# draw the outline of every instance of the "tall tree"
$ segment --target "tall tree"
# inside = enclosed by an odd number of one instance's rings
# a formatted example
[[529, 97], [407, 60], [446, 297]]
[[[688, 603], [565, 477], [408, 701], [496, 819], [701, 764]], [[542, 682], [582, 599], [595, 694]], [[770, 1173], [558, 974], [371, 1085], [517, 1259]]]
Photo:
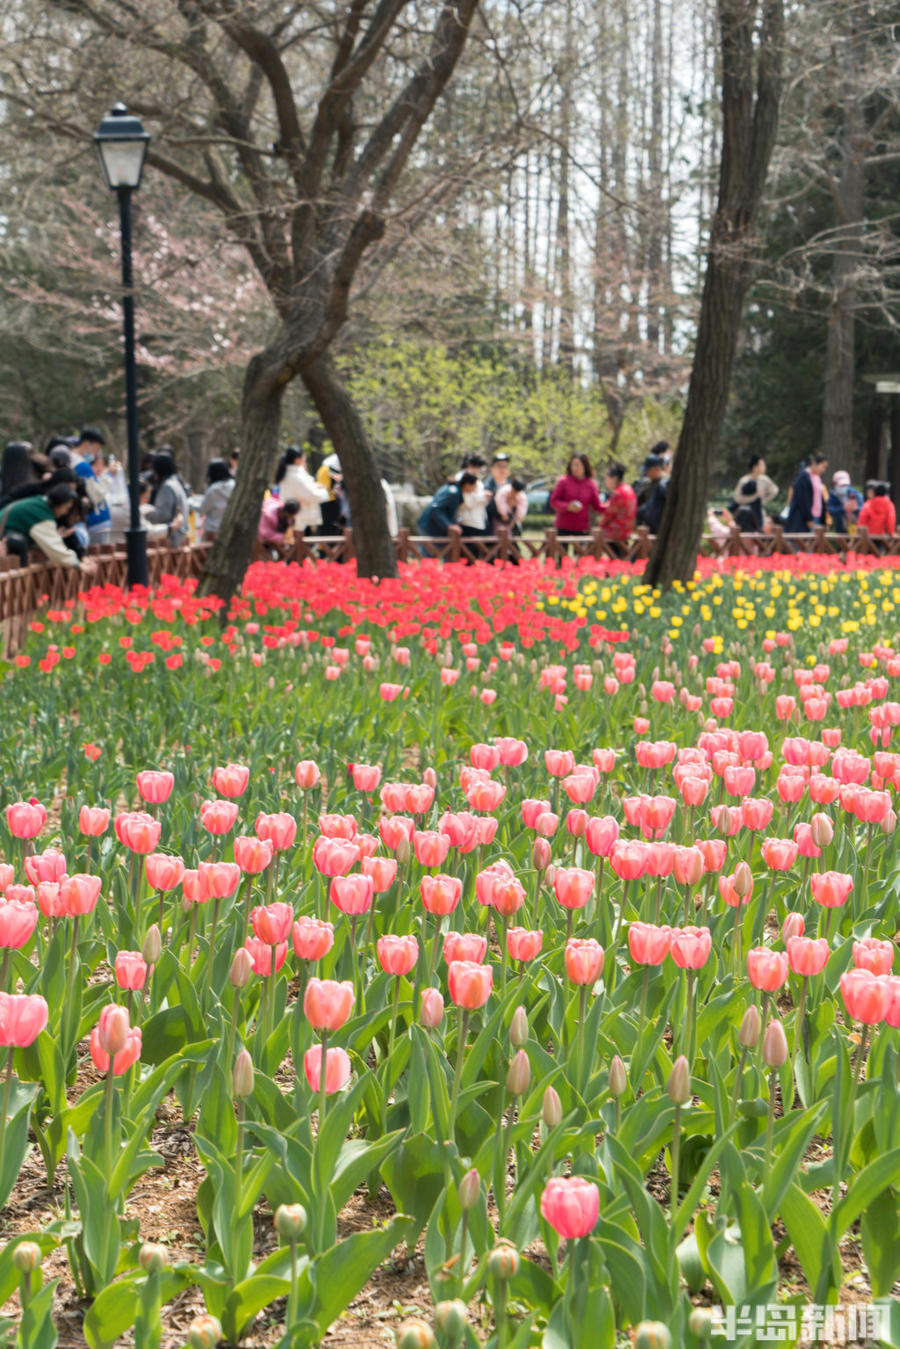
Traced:
[[[207, 566], [207, 586], [226, 597], [239, 586], [255, 540], [259, 509], [274, 467], [285, 388], [299, 376], [345, 468], [360, 572], [370, 575], [393, 575], [395, 565], [376, 462], [366, 434], [335, 366], [330, 350], [347, 317], [351, 290], [366, 249], [383, 236], [400, 180], [437, 101], [455, 71], [479, 0], [441, 0], [413, 5], [410, 0], [329, 0], [292, 6], [271, 0], [51, 0], [49, 6], [96, 40], [90, 47], [92, 71], [81, 70], [82, 87], [97, 88], [97, 57], [116, 69], [118, 94], [152, 125], [154, 136], [148, 163], [219, 209], [233, 237], [242, 244], [266, 287], [278, 322], [269, 340], [248, 362], [240, 409], [242, 454], [240, 477]], [[58, 124], [60, 120], [44, 66], [41, 111]], [[74, 134], [91, 131], [68, 105], [67, 125]]]
[[705, 514], [708, 489], [723, 426], [744, 301], [753, 276], [757, 219], [777, 130], [782, 84], [784, 16], [782, 0], [717, 0], [721, 66], [722, 139], [717, 207], [712, 224], [696, 343], [687, 403], [662, 521], [643, 579], [649, 584], [668, 588], [675, 579], [686, 581], [692, 577]]

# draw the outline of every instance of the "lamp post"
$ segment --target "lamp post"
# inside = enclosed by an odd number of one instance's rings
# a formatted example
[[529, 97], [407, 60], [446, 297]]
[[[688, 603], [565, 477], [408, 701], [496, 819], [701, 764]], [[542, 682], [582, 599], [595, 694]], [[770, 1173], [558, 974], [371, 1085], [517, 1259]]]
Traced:
[[139, 188], [150, 137], [136, 116], [129, 114], [124, 104], [118, 102], [101, 121], [94, 139], [107, 188], [117, 193], [119, 206], [123, 294], [122, 299], [125, 366], [130, 522], [126, 532], [127, 586], [148, 585], [146, 530], [141, 520], [138, 448], [138, 416], [131, 244], [131, 193]]

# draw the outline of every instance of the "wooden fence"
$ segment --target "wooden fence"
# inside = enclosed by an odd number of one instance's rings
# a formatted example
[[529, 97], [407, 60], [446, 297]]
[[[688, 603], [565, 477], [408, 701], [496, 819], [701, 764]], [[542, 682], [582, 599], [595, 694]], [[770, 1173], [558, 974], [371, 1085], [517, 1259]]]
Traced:
[[[506, 527], [487, 538], [464, 538], [459, 528], [452, 525], [446, 539], [430, 539], [401, 530], [394, 541], [398, 561], [415, 562], [425, 555], [445, 562], [488, 561], [514, 561], [524, 558], [537, 558], [555, 564], [568, 554], [575, 559], [641, 562], [649, 556], [654, 538], [641, 526], [621, 552], [605, 541], [599, 529], [586, 536], [564, 536], [551, 529], [540, 535], [512, 536]], [[49, 566], [39, 560], [22, 567], [16, 557], [0, 558], [0, 649], [8, 653], [20, 647], [30, 621], [42, 607], [59, 608], [85, 588], [87, 578], [77, 570]], [[900, 556], [900, 534], [874, 538], [861, 528], [853, 536], [828, 533], [821, 527], [806, 535], [786, 535], [777, 524], [769, 534], [742, 534], [735, 528], [724, 538], [703, 537], [700, 550], [703, 555], [752, 559], [799, 553], [832, 555], [845, 562], [852, 556]], [[148, 541], [148, 572], [151, 587], [158, 585], [164, 572], [185, 579], [200, 577], [211, 544], [199, 543], [172, 550], [164, 542]], [[346, 529], [343, 534], [324, 538], [298, 538], [289, 560], [347, 562], [354, 558], [352, 531]], [[124, 545], [105, 545], [88, 551], [96, 566], [89, 585], [125, 586], [127, 573]]]

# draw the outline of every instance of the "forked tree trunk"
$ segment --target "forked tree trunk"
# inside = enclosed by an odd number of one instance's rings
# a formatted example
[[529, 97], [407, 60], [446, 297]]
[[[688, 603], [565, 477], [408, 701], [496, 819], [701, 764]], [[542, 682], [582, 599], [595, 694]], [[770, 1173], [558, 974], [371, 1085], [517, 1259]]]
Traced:
[[[688, 581], [693, 577], [706, 508], [707, 496], [725, 414], [745, 295], [753, 275], [754, 224], [761, 202], [767, 170], [776, 135], [782, 79], [783, 0], [717, 0], [722, 58], [722, 97], [723, 123], [718, 205], [713, 222], [688, 399], [660, 529], [643, 577], [646, 583], [668, 589], [675, 580]], [[763, 19], [757, 31], [760, 7]]]
[[302, 369], [301, 377], [338, 456], [345, 474], [345, 484], [349, 499], [358, 573], [371, 578], [397, 575], [395, 550], [388, 530], [384, 494], [374, 455], [360, 417], [353, 402], [339, 377], [332, 358], [327, 353]]

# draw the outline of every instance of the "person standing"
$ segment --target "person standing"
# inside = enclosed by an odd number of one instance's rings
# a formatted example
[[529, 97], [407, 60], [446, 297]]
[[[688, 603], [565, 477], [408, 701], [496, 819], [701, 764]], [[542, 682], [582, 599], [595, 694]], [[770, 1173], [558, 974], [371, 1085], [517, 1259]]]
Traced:
[[302, 533], [311, 533], [319, 530], [323, 524], [322, 504], [329, 499], [328, 489], [314, 478], [307, 470], [305, 453], [298, 445], [292, 445], [287, 448], [279, 465], [275, 480], [282, 500], [297, 500], [299, 509], [295, 522], [295, 529]]
[[748, 459], [748, 471], [739, 480], [734, 491], [734, 502], [740, 507], [752, 511], [756, 532], [762, 532], [765, 524], [765, 506], [778, 495], [778, 487], [766, 473], [766, 463], [764, 457], [755, 453]]
[[795, 478], [791, 488], [791, 496], [784, 528], [787, 534], [809, 534], [824, 518], [824, 495], [822, 476], [827, 466], [827, 459], [819, 453], [806, 460]]
[[588, 535], [590, 527], [590, 511], [601, 514], [603, 509], [590, 461], [585, 454], [572, 454], [565, 472], [559, 477], [550, 494], [549, 505], [555, 516], [555, 528], [560, 535]]
[[637, 499], [633, 488], [625, 481], [626, 469], [622, 462], [612, 462], [605, 473], [605, 486], [608, 496], [603, 505], [600, 526], [603, 537], [617, 556], [625, 556], [627, 542], [634, 528], [637, 511]]
[[651, 454], [644, 460], [644, 471], [648, 486], [643, 501], [639, 503], [636, 515], [636, 523], [644, 526], [654, 535], [658, 532], [666, 501], [669, 480], [667, 475], [665, 461], [661, 455]]
[[203, 518], [202, 542], [210, 542], [215, 539], [219, 530], [229, 501], [235, 489], [235, 479], [231, 474], [227, 460], [220, 458], [216, 458], [210, 461], [207, 470], [207, 488], [200, 506], [200, 513]]
[[167, 541], [170, 547], [179, 548], [184, 545], [188, 535], [190, 509], [187, 495], [176, 469], [174, 455], [170, 448], [166, 447], [155, 453], [153, 464], [153, 474], [156, 486], [152, 507], [146, 518], [151, 524], [162, 524], [167, 526]]
[[896, 528], [896, 510], [889, 496], [889, 483], [873, 480], [866, 483], [867, 493], [870, 486], [874, 489], [872, 496], [867, 499], [860, 510], [858, 524], [860, 528], [865, 528], [871, 536], [894, 535]]
[[484, 471], [487, 466], [484, 458], [479, 454], [469, 454], [464, 458], [461, 469], [456, 478], [459, 483], [465, 474], [475, 475], [476, 483], [475, 488], [464, 493], [458, 509], [455, 522], [461, 529], [463, 536], [471, 538], [484, 537], [488, 531], [488, 506], [489, 498], [483, 480]]
[[830, 518], [832, 530], [837, 533], [846, 534], [856, 527], [858, 515], [863, 503], [862, 495], [852, 486], [849, 473], [844, 470], [838, 470], [833, 474], [831, 490], [826, 503], [827, 513]]
[[110, 541], [112, 530], [112, 518], [107, 501], [108, 485], [95, 471], [94, 462], [98, 455], [102, 455], [105, 447], [105, 437], [96, 429], [87, 426], [81, 432], [72, 451], [72, 466], [78, 476], [84, 479], [89, 505], [85, 520], [90, 545], [106, 544]]

